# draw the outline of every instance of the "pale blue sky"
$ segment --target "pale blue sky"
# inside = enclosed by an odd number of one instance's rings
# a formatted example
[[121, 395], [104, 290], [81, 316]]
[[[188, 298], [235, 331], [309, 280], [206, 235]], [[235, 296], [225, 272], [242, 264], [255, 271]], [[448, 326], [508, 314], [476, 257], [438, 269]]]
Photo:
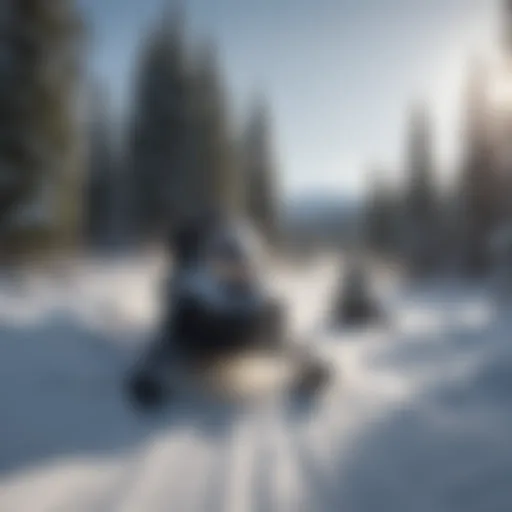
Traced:
[[[254, 90], [268, 93], [274, 112], [278, 159], [282, 172], [282, 184], [286, 194], [295, 195], [313, 191], [348, 194], [358, 193], [364, 184], [365, 169], [368, 163], [377, 162], [389, 167], [392, 179], [399, 178], [407, 104], [417, 99], [426, 99], [432, 107], [437, 128], [438, 152], [446, 176], [454, 158], [458, 108], [457, 102], [468, 56], [489, 44], [497, 28], [498, 0], [188, 0], [188, 18], [192, 34], [212, 35], [218, 44], [237, 112], [241, 112]], [[115, 106], [119, 109], [126, 103], [137, 46], [145, 31], [157, 17], [165, 0], [81, 0], [82, 9], [92, 25], [91, 68], [109, 87]]]

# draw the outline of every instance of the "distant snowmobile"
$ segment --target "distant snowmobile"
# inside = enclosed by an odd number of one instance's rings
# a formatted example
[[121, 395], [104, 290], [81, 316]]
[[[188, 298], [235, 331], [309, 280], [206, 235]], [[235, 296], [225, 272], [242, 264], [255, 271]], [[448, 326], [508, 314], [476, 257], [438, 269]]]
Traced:
[[168, 306], [158, 340], [150, 348], [129, 378], [129, 393], [139, 405], [154, 405], [180, 390], [200, 389], [229, 391], [236, 396], [241, 396], [255, 382], [248, 377], [257, 373], [262, 381], [273, 382], [280, 380], [290, 389], [302, 393], [320, 388], [327, 379], [327, 368], [313, 357], [286, 341], [285, 308], [270, 292], [264, 279], [265, 272], [258, 257], [261, 247], [252, 229], [242, 222], [210, 217], [192, 222], [177, 233], [171, 242], [174, 261], [172, 276], [165, 301]]
[[335, 301], [332, 321], [337, 326], [343, 325], [348, 326], [357, 326], [366, 325], [373, 322], [383, 320], [385, 315], [377, 298], [374, 294], [368, 281], [367, 275], [362, 265], [355, 263], [350, 266], [346, 274], [341, 288]]

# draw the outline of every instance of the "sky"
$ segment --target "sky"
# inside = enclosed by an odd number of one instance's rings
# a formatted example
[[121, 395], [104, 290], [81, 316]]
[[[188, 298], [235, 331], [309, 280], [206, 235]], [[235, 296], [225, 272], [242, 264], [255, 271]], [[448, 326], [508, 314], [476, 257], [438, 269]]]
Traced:
[[[468, 60], [472, 55], [488, 51], [499, 42], [499, 0], [187, 0], [188, 27], [193, 38], [210, 37], [217, 43], [233, 104], [234, 117], [241, 120], [255, 94], [267, 94], [273, 113], [276, 162], [280, 171], [282, 190], [286, 197], [319, 194], [354, 196], [363, 193], [369, 170], [377, 166], [393, 183], [403, 178], [407, 109], [413, 103], [424, 102], [430, 107], [435, 131], [435, 149], [439, 164], [439, 181], [446, 181], [456, 171], [457, 131], [460, 127], [460, 102]], [[112, 108], [119, 113], [124, 112], [129, 101], [131, 78], [140, 41], [158, 18], [168, 0], [78, 0], [90, 28], [89, 59], [92, 76], [108, 87]]]

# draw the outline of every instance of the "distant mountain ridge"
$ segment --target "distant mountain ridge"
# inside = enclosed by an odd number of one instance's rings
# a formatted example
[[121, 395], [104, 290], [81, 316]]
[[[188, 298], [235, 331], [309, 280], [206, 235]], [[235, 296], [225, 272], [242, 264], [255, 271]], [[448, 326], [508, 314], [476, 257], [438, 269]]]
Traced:
[[353, 216], [358, 214], [362, 207], [362, 199], [352, 196], [347, 196], [323, 193], [314, 193], [310, 194], [304, 194], [290, 199], [284, 206], [284, 216], [290, 220], [311, 220], [309, 221], [340, 217]]
[[359, 225], [358, 221], [361, 217], [363, 206], [363, 201], [357, 197], [320, 193], [311, 193], [292, 198], [283, 207], [283, 226], [290, 240], [299, 244], [304, 243], [319, 245], [327, 245], [343, 243], [352, 239]]

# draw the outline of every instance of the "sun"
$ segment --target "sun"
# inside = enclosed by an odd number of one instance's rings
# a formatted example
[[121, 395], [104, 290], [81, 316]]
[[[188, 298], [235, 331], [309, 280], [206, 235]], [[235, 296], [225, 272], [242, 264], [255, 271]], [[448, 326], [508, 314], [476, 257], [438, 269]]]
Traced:
[[512, 111], [512, 72], [509, 71], [505, 73], [503, 72], [498, 73], [489, 84], [488, 93], [488, 99], [494, 109], [500, 111]]

